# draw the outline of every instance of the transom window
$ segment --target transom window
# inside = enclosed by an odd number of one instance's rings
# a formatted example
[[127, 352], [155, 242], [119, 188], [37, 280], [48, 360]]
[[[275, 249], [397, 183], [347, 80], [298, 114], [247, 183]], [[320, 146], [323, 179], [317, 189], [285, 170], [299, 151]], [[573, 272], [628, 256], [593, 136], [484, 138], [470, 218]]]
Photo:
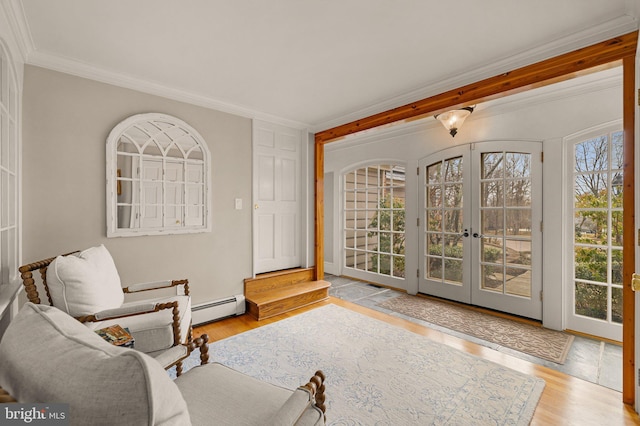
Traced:
[[400, 278], [405, 278], [405, 166], [389, 164], [387, 165], [374, 165], [357, 169], [346, 173], [344, 177], [344, 239], [345, 267]]
[[197, 131], [184, 122], [174, 117], [161, 114], [139, 114], [126, 119], [113, 129], [107, 141], [107, 204], [108, 236], [122, 236], [203, 232], [210, 230], [209, 211], [209, 167], [210, 157], [206, 144]]

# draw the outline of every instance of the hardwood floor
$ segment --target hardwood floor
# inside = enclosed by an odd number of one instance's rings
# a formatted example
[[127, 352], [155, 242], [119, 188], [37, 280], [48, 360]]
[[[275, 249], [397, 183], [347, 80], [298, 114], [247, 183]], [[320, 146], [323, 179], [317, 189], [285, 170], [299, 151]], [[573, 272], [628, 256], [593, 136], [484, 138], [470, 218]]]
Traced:
[[[527, 361], [521, 360], [465, 340], [436, 331], [420, 325], [333, 297], [326, 301], [257, 322], [248, 315], [230, 318], [195, 328], [195, 336], [206, 332], [212, 342], [255, 328], [331, 303], [386, 322], [427, 337], [433, 340], [513, 369], [542, 378], [546, 381], [546, 386], [534, 415], [531, 425], [640, 425], [640, 418], [631, 406], [623, 404], [621, 393], [606, 388]], [[330, 386], [326, 390], [330, 396]]]

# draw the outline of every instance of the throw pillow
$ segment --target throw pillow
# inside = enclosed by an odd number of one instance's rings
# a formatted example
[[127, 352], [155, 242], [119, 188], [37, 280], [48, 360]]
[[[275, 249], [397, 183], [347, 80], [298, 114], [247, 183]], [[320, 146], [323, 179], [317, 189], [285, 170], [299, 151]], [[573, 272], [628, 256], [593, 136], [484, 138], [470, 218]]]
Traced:
[[106, 309], [112, 309], [120, 307], [124, 300], [120, 279], [113, 259], [104, 245], [99, 245], [70, 256], [59, 256], [48, 266], [46, 277], [53, 305], [74, 317], [93, 314]]

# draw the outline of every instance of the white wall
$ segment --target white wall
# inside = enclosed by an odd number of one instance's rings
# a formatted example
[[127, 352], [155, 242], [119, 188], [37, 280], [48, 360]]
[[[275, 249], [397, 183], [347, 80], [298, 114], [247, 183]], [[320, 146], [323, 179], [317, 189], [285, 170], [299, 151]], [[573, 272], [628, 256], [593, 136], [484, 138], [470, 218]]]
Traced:
[[[32, 66], [26, 66], [23, 102], [23, 263], [31, 262], [59, 254], [103, 243], [112, 253], [124, 285], [160, 279], [189, 278], [194, 304], [244, 292], [243, 279], [251, 276], [251, 120], [221, 112]], [[212, 232], [195, 234], [106, 238], [105, 155], [106, 138], [113, 127], [128, 116], [146, 112], [166, 113], [182, 119], [198, 131], [206, 141], [211, 152], [212, 190]], [[234, 198], [243, 198], [244, 209], [235, 211]]]
[[[335, 173], [333, 193], [335, 203], [333, 238], [341, 248], [340, 211], [342, 207], [340, 192], [340, 176], [349, 168], [375, 160], [391, 159], [407, 162], [407, 191], [406, 224], [417, 223], [417, 181], [414, 171], [419, 159], [450, 146], [493, 140], [519, 140], [542, 141], [546, 159], [543, 164], [543, 215], [544, 225], [543, 286], [545, 297], [543, 312], [544, 326], [560, 330], [563, 324], [562, 313], [563, 290], [561, 283], [563, 272], [563, 255], [562, 244], [563, 216], [562, 189], [559, 183], [563, 181], [565, 161], [563, 157], [562, 138], [583, 129], [622, 118], [622, 83], [618, 71], [610, 71], [605, 83], [592, 85], [591, 92], [584, 88], [570, 90], [563, 85], [543, 96], [531, 98], [527, 101], [506, 98], [493, 106], [481, 106], [470, 116], [454, 140], [432, 116], [419, 121], [365, 132], [325, 146], [325, 173]], [[392, 285], [384, 277], [378, 282], [403, 289], [412, 294], [417, 293], [418, 285], [415, 274], [407, 272], [406, 280], [394, 280]], [[406, 237], [406, 250], [417, 252], [418, 242], [416, 233], [408, 231]], [[417, 256], [407, 255], [406, 271], [417, 270]], [[333, 253], [333, 273], [343, 273], [335, 264], [341, 261], [338, 253]], [[374, 281], [374, 275], [369, 275], [368, 279]]]

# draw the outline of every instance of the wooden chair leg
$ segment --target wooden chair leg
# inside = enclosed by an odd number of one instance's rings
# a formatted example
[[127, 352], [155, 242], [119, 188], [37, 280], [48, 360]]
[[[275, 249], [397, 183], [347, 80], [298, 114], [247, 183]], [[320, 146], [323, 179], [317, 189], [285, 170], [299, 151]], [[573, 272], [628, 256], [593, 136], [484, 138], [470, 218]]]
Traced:
[[194, 340], [196, 347], [200, 348], [200, 353], [201, 365], [207, 365], [209, 358], [208, 350], [209, 351], [208, 341], [209, 339], [207, 334], [203, 334]]
[[181, 375], [183, 371], [182, 362], [183, 361], [180, 361], [175, 365], [176, 369], [176, 375], [177, 377]]

